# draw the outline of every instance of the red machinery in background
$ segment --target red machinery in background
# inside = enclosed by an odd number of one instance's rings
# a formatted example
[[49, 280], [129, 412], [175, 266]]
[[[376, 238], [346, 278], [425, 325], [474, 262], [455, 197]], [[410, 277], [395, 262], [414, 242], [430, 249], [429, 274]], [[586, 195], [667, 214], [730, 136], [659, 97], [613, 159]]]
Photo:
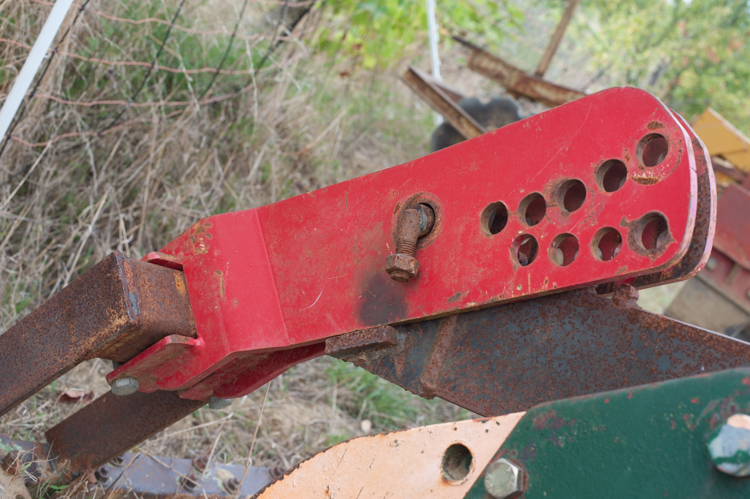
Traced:
[[[0, 388], [0, 415], [8, 411], [83, 360], [98, 357], [119, 363], [107, 378], [113, 390], [47, 431], [49, 456], [66, 477], [101, 466], [201, 406], [248, 394], [295, 364], [326, 354], [349, 360], [420, 395], [440, 397], [488, 417], [528, 410], [537, 404], [750, 365], [750, 345], [641, 310], [635, 304], [638, 289], [690, 278], [704, 267], [711, 247], [716, 209], [714, 179], [707, 152], [688, 125], [653, 96], [634, 88], [617, 88], [591, 95], [414, 161], [261, 208], [214, 216], [200, 221], [162, 249], [137, 262], [114, 252], [0, 337], [0, 377], [17, 380]], [[200, 494], [197, 477], [175, 480], [173, 493]], [[401, 495], [415, 497], [426, 490], [403, 489]], [[286, 484], [307, 480], [291, 471]], [[223, 494], [242, 494], [241, 483]]]

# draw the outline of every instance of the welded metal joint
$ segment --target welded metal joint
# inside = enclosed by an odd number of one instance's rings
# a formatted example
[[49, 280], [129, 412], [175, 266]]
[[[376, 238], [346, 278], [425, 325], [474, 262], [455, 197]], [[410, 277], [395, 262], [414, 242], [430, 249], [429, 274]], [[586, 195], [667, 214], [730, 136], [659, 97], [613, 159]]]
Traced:
[[435, 221], [435, 211], [429, 206], [422, 203], [413, 208], [407, 208], [399, 219], [399, 224], [396, 231], [396, 253], [387, 257], [386, 270], [392, 279], [398, 282], [406, 282], [417, 275], [419, 268], [419, 263], [415, 256], [418, 239], [427, 235], [433, 228]]

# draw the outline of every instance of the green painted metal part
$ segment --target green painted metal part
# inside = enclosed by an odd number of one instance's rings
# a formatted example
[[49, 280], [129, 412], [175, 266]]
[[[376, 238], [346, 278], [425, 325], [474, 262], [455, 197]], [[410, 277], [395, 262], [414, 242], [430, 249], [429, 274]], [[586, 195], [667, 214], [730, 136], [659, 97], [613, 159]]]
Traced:
[[[750, 414], [750, 369], [743, 368], [542, 404], [527, 412], [492, 460], [507, 458], [521, 464], [525, 470], [526, 484], [523, 499], [593, 498], [750, 498], [750, 479], [742, 479], [723, 474], [713, 467], [707, 449], [707, 438], [734, 413]], [[473, 499], [487, 498], [482, 475], [465, 497]]]

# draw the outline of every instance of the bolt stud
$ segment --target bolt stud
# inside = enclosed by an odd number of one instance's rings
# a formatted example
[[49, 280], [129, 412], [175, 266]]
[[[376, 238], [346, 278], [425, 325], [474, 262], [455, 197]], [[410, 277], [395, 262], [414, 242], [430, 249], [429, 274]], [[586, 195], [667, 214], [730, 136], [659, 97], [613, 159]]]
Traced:
[[413, 208], [406, 209], [400, 218], [396, 233], [396, 254], [387, 256], [386, 270], [392, 279], [398, 282], [406, 282], [417, 275], [419, 268], [419, 263], [414, 256], [419, 238], [429, 234], [435, 224], [435, 212], [429, 205], [420, 204]]
[[224, 480], [223, 483], [224, 488], [228, 493], [233, 494], [238, 490], [240, 483], [235, 477], [231, 477]]

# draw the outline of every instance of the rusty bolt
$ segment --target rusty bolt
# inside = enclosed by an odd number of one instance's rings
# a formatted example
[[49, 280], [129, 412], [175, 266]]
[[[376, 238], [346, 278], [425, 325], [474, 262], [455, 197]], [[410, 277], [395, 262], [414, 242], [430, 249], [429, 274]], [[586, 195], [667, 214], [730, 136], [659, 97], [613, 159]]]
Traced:
[[185, 489], [187, 491], [192, 491], [196, 489], [198, 485], [198, 481], [197, 476], [193, 473], [191, 473], [187, 476], [181, 476], [179, 480], [179, 484], [181, 488]]
[[0, 461], [0, 468], [8, 474], [13, 475], [17, 475], [21, 472], [23, 463], [22, 461], [22, 457], [19, 451], [11, 451], [3, 457]]
[[718, 267], [718, 262], [714, 257], [710, 257], [707, 262], [706, 265], [706, 269], [710, 271], [715, 271]]
[[214, 396], [210, 396], [208, 403], [209, 408], [213, 410], [220, 410], [230, 406], [232, 403], [232, 399], [222, 399], [218, 397]]
[[719, 471], [734, 477], [750, 477], [750, 416], [743, 414], [735, 414], [728, 418], [727, 422], [715, 430], [709, 437], [707, 444], [710, 459]]
[[282, 475], [286, 472], [286, 468], [285, 468], [281, 466], [274, 466], [268, 469], [269, 474], [273, 479], [277, 478]]
[[208, 457], [206, 456], [202, 456], [200, 457], [196, 457], [192, 459], [192, 464], [193, 468], [197, 470], [199, 472], [204, 472], [208, 463]]
[[117, 378], [110, 384], [112, 393], [118, 396], [125, 396], [130, 395], [134, 393], [138, 390], [139, 386], [139, 381], [135, 378], [126, 376], [126, 377]]
[[223, 483], [224, 488], [228, 493], [233, 494], [238, 490], [240, 483], [235, 477], [231, 477], [224, 480]]
[[419, 263], [414, 256], [419, 238], [425, 236], [432, 230], [435, 220], [435, 214], [433, 208], [420, 203], [417, 207], [406, 209], [400, 218], [396, 233], [396, 254], [387, 256], [386, 270], [392, 279], [398, 282], [406, 282], [417, 275], [419, 268]]
[[484, 485], [487, 492], [493, 499], [506, 499], [514, 497], [523, 491], [523, 468], [506, 459], [502, 458], [488, 465], [485, 471]]
[[94, 474], [97, 482], [103, 485], [109, 481], [110, 477], [110, 469], [105, 464], [96, 470]]

